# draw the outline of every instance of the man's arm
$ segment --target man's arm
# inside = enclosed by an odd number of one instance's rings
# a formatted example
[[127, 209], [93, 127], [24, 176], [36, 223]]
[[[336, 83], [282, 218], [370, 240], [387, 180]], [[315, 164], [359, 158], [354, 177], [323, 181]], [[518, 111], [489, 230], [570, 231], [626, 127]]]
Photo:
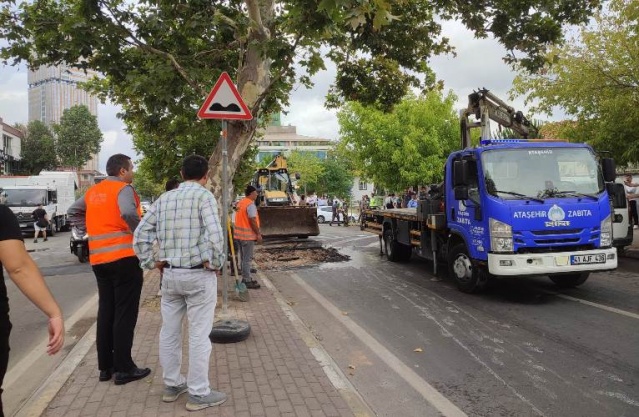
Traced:
[[250, 204], [247, 208], [247, 213], [249, 220], [250, 225], [253, 231], [257, 236], [257, 242], [262, 242], [262, 237], [260, 228], [257, 222], [257, 209], [255, 205], [256, 204]]
[[212, 193], [207, 192], [202, 199], [200, 204], [200, 213], [203, 224], [208, 233], [212, 248], [212, 259], [208, 260], [210, 269], [218, 270], [222, 269], [223, 262], [225, 261], [225, 256], [223, 252], [223, 246], [224, 240], [223, 229], [220, 223], [220, 218], [218, 214], [218, 208], [216, 200]]
[[134, 190], [132, 186], [128, 185], [121, 189], [118, 195], [118, 204], [120, 211], [121, 218], [127, 223], [132, 232], [136, 230], [140, 221], [140, 216], [139, 216], [135, 198]]
[[157, 208], [157, 204], [155, 204], [150, 207], [145, 215], [134, 230], [134, 236], [133, 247], [136, 254], [140, 261], [140, 266], [145, 269], [152, 269], [157, 266], [153, 256], [153, 244], [157, 236], [157, 217], [156, 212]]
[[0, 261], [7, 271], [11, 279], [26, 297], [37, 307], [49, 317], [49, 342], [47, 346], [47, 353], [51, 355], [57, 353], [64, 343], [64, 327], [61, 310], [51, 293], [44, 280], [38, 268], [27, 252], [23, 242], [19, 240], [4, 240], [0, 242]]
[[71, 205], [67, 211], [69, 222], [82, 231], [86, 231], [86, 203], [85, 198], [86, 197], [82, 196]]

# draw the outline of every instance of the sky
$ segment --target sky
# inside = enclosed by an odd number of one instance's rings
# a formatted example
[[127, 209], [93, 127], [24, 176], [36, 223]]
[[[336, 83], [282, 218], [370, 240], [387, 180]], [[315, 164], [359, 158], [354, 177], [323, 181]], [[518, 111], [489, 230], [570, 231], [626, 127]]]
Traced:
[[[449, 37], [457, 52], [456, 58], [451, 55], [431, 58], [430, 63], [438, 78], [444, 81], [445, 91], [452, 90], [459, 98], [458, 105], [460, 109], [466, 106], [466, 98], [473, 90], [485, 87], [517, 109], [526, 112], [522, 97], [510, 102], [507, 95], [515, 75], [502, 58], [506, 53], [504, 48], [493, 39], [475, 39], [472, 33], [456, 22], [444, 22], [443, 27], [443, 35]], [[324, 106], [324, 99], [330, 85], [335, 77], [335, 67], [327, 60], [327, 70], [319, 73], [313, 78], [315, 85], [311, 90], [299, 85], [291, 93], [290, 105], [282, 116], [282, 124], [296, 126], [298, 134], [333, 139], [339, 139], [339, 127], [335, 110], [327, 110]], [[25, 68], [5, 66], [0, 65], [0, 116], [6, 124], [24, 123], [28, 121], [28, 97], [27, 72]], [[124, 130], [124, 123], [117, 118], [118, 107], [111, 104], [105, 104], [98, 107], [98, 122], [104, 136], [100, 156], [100, 170], [104, 172], [106, 161], [111, 154], [124, 153], [138, 159], [130, 137]], [[216, 82], [211, 79], [211, 86]]]

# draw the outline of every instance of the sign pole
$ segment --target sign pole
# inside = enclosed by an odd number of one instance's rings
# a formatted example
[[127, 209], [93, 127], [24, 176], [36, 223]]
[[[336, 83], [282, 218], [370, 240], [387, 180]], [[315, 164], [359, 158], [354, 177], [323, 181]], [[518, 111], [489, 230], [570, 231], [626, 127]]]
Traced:
[[223, 165], [222, 174], [222, 203], [223, 207], [222, 214], [222, 227], [224, 238], [224, 247], [225, 261], [223, 264], [222, 274], [223, 282], [223, 299], [222, 314], [227, 315], [228, 299], [228, 256], [229, 250], [228, 227], [228, 191], [227, 187], [228, 179], [228, 162], [227, 139], [227, 121], [222, 118], [222, 161]]

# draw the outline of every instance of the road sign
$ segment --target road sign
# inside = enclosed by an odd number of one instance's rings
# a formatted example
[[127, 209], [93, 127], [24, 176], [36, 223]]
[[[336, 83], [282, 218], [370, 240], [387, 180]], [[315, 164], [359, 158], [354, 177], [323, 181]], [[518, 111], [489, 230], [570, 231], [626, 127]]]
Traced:
[[244, 102], [228, 74], [224, 71], [219, 78], [196, 115], [201, 119], [221, 119], [244, 120], [250, 120], [253, 118], [250, 111]]

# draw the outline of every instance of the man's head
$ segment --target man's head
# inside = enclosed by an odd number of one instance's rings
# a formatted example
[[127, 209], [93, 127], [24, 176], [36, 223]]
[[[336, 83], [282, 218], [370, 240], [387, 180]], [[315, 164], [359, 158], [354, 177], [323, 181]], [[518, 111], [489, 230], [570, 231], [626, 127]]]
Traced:
[[167, 181], [165, 185], [165, 191], [169, 191], [178, 188], [180, 181], [176, 178], [172, 178]]
[[115, 154], [110, 157], [107, 162], [106, 167], [107, 175], [111, 176], [118, 177], [125, 182], [130, 184], [133, 180], [133, 164], [130, 157], [123, 154]]
[[624, 177], [624, 182], [628, 182], [628, 183], [632, 182], [632, 175], [630, 174], [625, 174]]
[[201, 183], [203, 185], [206, 183], [208, 170], [209, 168], [207, 159], [202, 156], [198, 155], [188, 155], [183, 161], [181, 171], [182, 178], [186, 181], [193, 181]]
[[44, 207], [43, 206], [42, 203], [40, 203], [36, 206], [40, 209]]
[[248, 185], [245, 190], [245, 196], [250, 199], [254, 201], [257, 199], [258, 193], [256, 187], [252, 186], [253, 185]]

